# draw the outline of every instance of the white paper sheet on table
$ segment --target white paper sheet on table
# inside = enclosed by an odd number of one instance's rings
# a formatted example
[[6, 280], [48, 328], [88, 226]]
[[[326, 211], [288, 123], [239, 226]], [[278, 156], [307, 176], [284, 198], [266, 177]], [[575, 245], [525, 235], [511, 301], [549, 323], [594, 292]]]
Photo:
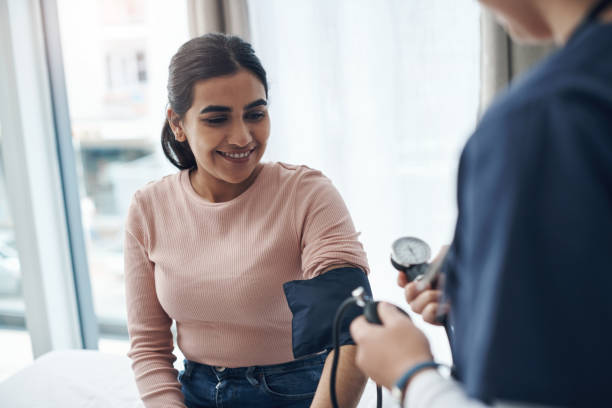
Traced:
[[82, 350], [70, 350], [68, 351], [54, 351], [41, 356], [32, 364], [0, 383], [0, 407], [7, 408], [144, 408], [139, 398], [128, 358], [96, 351]]
[[[6, 408], [145, 408], [139, 398], [131, 367], [131, 362], [127, 357], [88, 350], [52, 351], [40, 357], [32, 364], [0, 383], [0, 407]], [[375, 384], [370, 381], [365, 390], [358, 408], [376, 407]], [[386, 392], [384, 407], [395, 406]]]

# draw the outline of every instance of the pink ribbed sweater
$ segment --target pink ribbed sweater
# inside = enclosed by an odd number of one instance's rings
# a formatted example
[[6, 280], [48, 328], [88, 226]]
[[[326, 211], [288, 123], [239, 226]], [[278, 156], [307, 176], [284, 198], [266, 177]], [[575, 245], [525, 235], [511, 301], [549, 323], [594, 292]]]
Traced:
[[185, 407], [174, 367], [173, 341], [170, 329], [172, 321], [176, 321], [179, 347], [187, 359], [211, 365], [230, 367], [275, 364], [293, 360], [291, 337], [291, 315], [282, 287], [283, 283], [291, 280], [312, 278], [328, 267], [339, 264], [351, 264], [368, 272], [367, 259], [344, 202], [330, 181], [318, 171], [302, 166], [293, 166], [281, 163], [265, 163], [258, 177], [246, 191], [229, 202], [212, 203], [199, 196], [192, 188], [187, 171], [182, 171], [146, 185], [134, 195], [126, 223], [125, 250], [125, 267], [128, 322], [131, 345], [128, 355], [132, 360], [137, 385], [146, 407]]

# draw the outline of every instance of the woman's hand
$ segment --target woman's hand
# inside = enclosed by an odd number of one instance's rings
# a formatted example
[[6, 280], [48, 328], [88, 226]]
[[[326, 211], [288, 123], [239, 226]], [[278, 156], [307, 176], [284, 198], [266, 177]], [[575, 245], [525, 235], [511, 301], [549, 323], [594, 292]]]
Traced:
[[[419, 280], [408, 282], [405, 273], [400, 272], [397, 281], [399, 286], [404, 288], [406, 300], [410, 306], [412, 311], [421, 315], [424, 321], [434, 325], [441, 325], [438, 318], [448, 313], [448, 304], [440, 304], [439, 300], [442, 294], [441, 281], [434, 282], [437, 286], [433, 289], [431, 283], [425, 283]], [[433, 259], [432, 263], [439, 261], [445, 256], [450, 246], [443, 246], [437, 256]]]
[[368, 323], [364, 316], [360, 316], [352, 322], [350, 329], [352, 337], [357, 344], [356, 365], [377, 383], [391, 389], [400, 376], [417, 363], [433, 360], [428, 341], [425, 336], [412, 322], [409, 317], [403, 314], [391, 304], [380, 302], [377, 310], [383, 325], [377, 325]]

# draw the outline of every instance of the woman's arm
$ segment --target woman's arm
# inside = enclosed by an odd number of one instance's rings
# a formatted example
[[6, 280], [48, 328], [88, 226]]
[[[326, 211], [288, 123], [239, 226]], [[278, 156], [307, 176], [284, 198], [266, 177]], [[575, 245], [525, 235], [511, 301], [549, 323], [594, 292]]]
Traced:
[[173, 363], [176, 358], [173, 353], [173, 339], [170, 329], [172, 322], [159, 303], [155, 289], [154, 272], [155, 265], [147, 256], [147, 237], [143, 213], [135, 198], [130, 209], [127, 220], [124, 247], [125, 278], [128, 321], [128, 329], [131, 343], [128, 355], [131, 359], [136, 382], [141, 398], [147, 408], [185, 408], [184, 399]]
[[[337, 381], [336, 386], [337, 399], [340, 407], [356, 407], [359, 402], [367, 381], [367, 378], [356, 365], [355, 361], [356, 349], [355, 345], [346, 345], [341, 347], [340, 355], [336, 377]], [[327, 357], [321, 377], [311, 408], [316, 408], [331, 407], [331, 402], [330, 387], [332, 364], [335, 351], [331, 351]], [[338, 268], [353, 267], [352, 265], [346, 264], [327, 267], [322, 273]]]
[[[360, 399], [366, 384], [367, 378], [355, 364], [356, 347], [352, 345], [341, 346], [339, 362], [338, 367], [336, 389], [339, 406], [344, 407], [356, 407]], [[327, 357], [322, 374], [311, 408], [324, 408], [331, 407], [330, 385], [332, 364], [334, 352], [333, 350]]]
[[[317, 171], [307, 170], [301, 179], [295, 196], [296, 232], [301, 242], [303, 276], [307, 279], [324, 276], [331, 271], [346, 268], [347, 278], [340, 281], [342, 288], [327, 294], [335, 300], [329, 304], [335, 304], [328, 311], [329, 320], [333, 320], [337, 306], [350, 296], [350, 291], [356, 288], [350, 283], [355, 277], [349, 274], [357, 272], [367, 282], [365, 275], [369, 272], [366, 255], [360, 242], [346, 205], [330, 180]], [[337, 397], [341, 407], [355, 407], [358, 403], [368, 378], [355, 365], [355, 346], [345, 343], [341, 347], [336, 386]], [[333, 357], [333, 351], [327, 358], [317, 390], [311, 406], [316, 408], [331, 407], [331, 398], [329, 390]]]

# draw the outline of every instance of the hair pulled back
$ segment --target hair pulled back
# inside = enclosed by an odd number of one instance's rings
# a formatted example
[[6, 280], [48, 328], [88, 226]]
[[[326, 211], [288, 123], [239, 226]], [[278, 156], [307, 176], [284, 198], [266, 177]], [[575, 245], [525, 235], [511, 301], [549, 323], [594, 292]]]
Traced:
[[[260, 61], [249, 43], [236, 36], [213, 33], [191, 39], [182, 45], [172, 58], [169, 67], [169, 74], [167, 87], [168, 95], [168, 104], [181, 119], [193, 104], [193, 89], [196, 82], [203, 80], [235, 73], [242, 68], [252, 72], [264, 86], [267, 98], [268, 88], [266, 73]], [[197, 167], [195, 158], [187, 141], [181, 142], [177, 141], [167, 119], [161, 132], [161, 142], [163, 151], [165, 155], [173, 165], [180, 169], [193, 169]]]

